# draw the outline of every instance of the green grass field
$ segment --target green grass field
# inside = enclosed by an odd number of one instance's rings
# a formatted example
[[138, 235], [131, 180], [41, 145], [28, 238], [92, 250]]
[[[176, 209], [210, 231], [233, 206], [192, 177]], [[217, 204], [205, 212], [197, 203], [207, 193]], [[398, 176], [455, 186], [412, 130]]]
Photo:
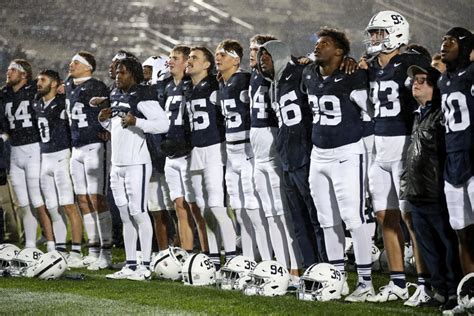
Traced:
[[[264, 297], [248, 297], [238, 292], [223, 291], [214, 287], [193, 287], [185, 286], [181, 283], [154, 279], [148, 282], [140, 282], [124, 280], [106, 280], [105, 276], [110, 270], [95, 272], [74, 269], [65, 274], [84, 273], [87, 277], [83, 280], [62, 279], [51, 281], [23, 278], [0, 278], [0, 315], [17, 315], [21, 314], [42, 315], [104, 315], [153, 314], [204, 314], [219, 315], [223, 314], [254, 315], [340, 315], [344, 314], [357, 315], [401, 315], [428, 314], [437, 315], [441, 313], [433, 308], [405, 308], [402, 302], [393, 302], [381, 304], [363, 303], [346, 303], [341, 300], [326, 303], [297, 301], [293, 292], [283, 297], [268, 298]], [[374, 284], [376, 288], [388, 283], [388, 276], [375, 273]], [[123, 259], [123, 251], [114, 251], [115, 260], [119, 261]], [[351, 272], [349, 282], [350, 286], [354, 284], [356, 275]]]

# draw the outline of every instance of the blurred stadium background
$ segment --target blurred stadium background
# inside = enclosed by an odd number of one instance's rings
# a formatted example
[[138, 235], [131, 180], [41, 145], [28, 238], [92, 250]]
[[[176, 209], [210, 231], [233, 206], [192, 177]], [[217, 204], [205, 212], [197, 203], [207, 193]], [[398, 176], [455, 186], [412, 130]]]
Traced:
[[[224, 0], [84, 0], [80, 1], [60, 0], [0, 0], [0, 84], [5, 81], [6, 68], [11, 58], [26, 58], [32, 62], [35, 72], [46, 67], [60, 70], [65, 77], [70, 58], [79, 50], [88, 50], [96, 55], [98, 67], [97, 76], [105, 81], [108, 77], [107, 67], [116, 51], [120, 49], [130, 50], [143, 60], [152, 55], [165, 54], [176, 44], [203, 44], [212, 49], [224, 38], [234, 38], [247, 45], [249, 37], [257, 33], [271, 33], [290, 44], [293, 54], [297, 56], [305, 55], [312, 51], [316, 38], [314, 34], [321, 26], [335, 27], [347, 32], [352, 43], [352, 56], [358, 58], [363, 52], [364, 29], [372, 15], [381, 10], [396, 10], [403, 14], [411, 25], [412, 42], [424, 45], [433, 53], [438, 51], [443, 34], [452, 26], [461, 26], [472, 29], [472, 16], [474, 4], [473, 0], [452, 0], [448, 1], [432, 0], [334, 0], [330, 1], [312, 0], [242, 0], [238, 1]], [[247, 59], [242, 64], [247, 67]]]

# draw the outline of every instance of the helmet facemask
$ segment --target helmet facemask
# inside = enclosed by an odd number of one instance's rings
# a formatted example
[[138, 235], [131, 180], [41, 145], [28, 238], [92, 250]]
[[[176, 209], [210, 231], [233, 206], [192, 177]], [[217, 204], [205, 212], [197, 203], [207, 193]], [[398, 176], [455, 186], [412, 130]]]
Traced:
[[376, 14], [370, 21], [366, 29], [366, 39], [364, 42], [367, 48], [366, 51], [369, 56], [376, 56], [381, 53], [389, 54], [404, 45], [408, 44], [409, 38], [409, 24], [402, 15], [394, 11], [383, 11]]

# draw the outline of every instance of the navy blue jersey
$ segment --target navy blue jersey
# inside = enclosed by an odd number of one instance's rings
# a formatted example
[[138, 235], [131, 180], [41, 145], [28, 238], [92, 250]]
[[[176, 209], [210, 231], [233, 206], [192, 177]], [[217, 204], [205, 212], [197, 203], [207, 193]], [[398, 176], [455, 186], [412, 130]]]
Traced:
[[19, 146], [39, 142], [40, 138], [37, 128], [36, 117], [33, 108], [34, 99], [37, 91], [36, 84], [32, 81], [30, 81], [15, 93], [11, 87], [5, 86], [3, 90], [3, 99], [2, 104], [5, 122], [3, 122], [3, 127], [10, 137], [11, 146]]
[[[369, 117], [364, 116], [363, 119], [363, 126], [364, 131], [363, 133], [363, 137], [367, 137], [373, 135], [374, 135], [375, 125], [374, 119]], [[366, 120], [364, 119], [365, 117], [366, 119]]]
[[224, 119], [217, 98], [219, 85], [215, 77], [210, 75], [199, 82], [196, 86], [186, 85], [184, 88], [184, 92], [191, 130], [191, 140], [192, 146], [199, 147], [207, 147], [225, 141], [225, 132]]
[[236, 72], [231, 76], [227, 82], [220, 81], [219, 86], [219, 97], [224, 117], [225, 115], [226, 127], [226, 141], [240, 141], [249, 139], [250, 123], [250, 104], [248, 91], [250, 82], [250, 73], [244, 72]]
[[303, 73], [302, 85], [308, 94], [308, 99], [313, 111], [312, 143], [319, 148], [327, 149], [334, 148], [357, 142], [363, 137], [363, 122], [361, 116], [361, 108], [358, 104], [363, 103], [365, 109], [367, 100], [368, 80], [366, 71], [360, 70], [351, 75], [348, 75], [338, 69], [324, 79], [319, 72], [319, 67], [313, 64], [306, 67]]
[[274, 111], [272, 111], [271, 106], [270, 98], [268, 93], [270, 85], [270, 82], [264, 79], [262, 75], [255, 69], [253, 69], [251, 74], [249, 91], [251, 107], [251, 128], [278, 127], [278, 121]]
[[78, 85], [75, 85], [72, 78], [68, 78], [65, 83], [66, 91], [66, 109], [69, 119], [71, 130], [72, 147], [80, 147], [88, 144], [102, 142], [102, 141], [99, 137], [99, 133], [104, 131], [97, 118], [101, 108], [95, 107], [91, 107], [89, 104], [91, 97], [105, 97], [109, 96], [109, 91], [106, 85], [102, 82], [96, 79], [92, 78]]
[[474, 134], [472, 124], [474, 121], [474, 65], [471, 63], [467, 68], [459, 69], [453, 72], [444, 72], [437, 83], [440, 90], [442, 102], [442, 109], [444, 114], [446, 131], [445, 140], [446, 138], [447, 161], [445, 171], [445, 180], [455, 185], [462, 184], [474, 174]]
[[275, 85], [272, 85], [272, 89], [270, 93], [276, 93], [276, 101], [272, 105], [278, 119], [279, 124], [279, 128], [276, 142], [276, 146], [282, 162], [282, 166], [285, 171], [290, 171], [295, 170], [309, 163], [311, 148], [311, 128], [312, 116], [310, 107], [308, 103], [307, 95], [302, 92], [300, 88], [304, 66], [288, 63], [279, 80], [275, 91]]
[[42, 98], [35, 99], [34, 108], [37, 119], [37, 124], [41, 139], [40, 147], [42, 153], [50, 153], [60, 151], [71, 147], [70, 140], [71, 141], [69, 124], [67, 120], [65, 105], [65, 99], [64, 95], [57, 95], [46, 107]]
[[165, 139], [162, 144], [162, 149], [168, 157], [173, 158], [181, 157], [187, 155], [191, 150], [191, 139], [188, 114], [186, 110], [186, 101], [184, 95], [184, 88], [187, 87], [191, 90], [191, 83], [188, 78], [184, 78], [176, 85], [172, 77], [168, 80], [165, 86], [163, 95], [164, 109], [170, 122], [169, 129]]
[[402, 53], [404, 54], [395, 55], [383, 69], [375, 58], [369, 65], [370, 97], [375, 109], [374, 118], [375, 125], [373, 133], [377, 136], [396, 136], [411, 135], [412, 128], [414, 117], [413, 111], [415, 110], [414, 105], [418, 103], [413, 98], [407, 72], [408, 67], [412, 65], [417, 65], [425, 68], [430, 65], [429, 59], [417, 53]]
[[145, 117], [138, 109], [138, 103], [143, 101], [150, 100], [156, 100], [155, 91], [151, 89], [151, 86], [139, 85], [135, 85], [129, 89], [129, 91], [125, 92], [118, 88], [115, 88], [110, 94], [110, 104], [112, 111], [112, 115], [124, 116], [130, 111], [135, 117], [145, 119]]

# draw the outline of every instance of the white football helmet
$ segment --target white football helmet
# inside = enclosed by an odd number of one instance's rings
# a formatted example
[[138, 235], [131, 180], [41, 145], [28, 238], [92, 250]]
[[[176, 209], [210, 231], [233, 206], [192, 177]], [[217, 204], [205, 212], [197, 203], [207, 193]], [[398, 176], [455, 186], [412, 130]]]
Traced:
[[463, 308], [465, 312], [466, 312], [470, 315], [474, 313], [474, 272], [471, 272], [463, 277], [459, 284], [457, 289], [458, 305]]
[[191, 255], [187, 258], [182, 267], [182, 273], [183, 283], [186, 285], [199, 286], [215, 284], [216, 280], [216, 270], [215, 266], [207, 255], [200, 253]]
[[35, 248], [25, 248], [18, 253], [15, 258], [11, 260], [10, 266], [8, 270], [11, 276], [27, 276], [31, 277], [32, 270], [39, 261], [41, 257], [44, 253], [40, 250]]
[[372, 243], [371, 252], [371, 260], [372, 264], [376, 263], [379, 259], [381, 254], [381, 252], [377, 246], [373, 244]]
[[153, 260], [151, 263], [151, 267], [158, 277], [171, 280], [182, 280], [182, 268], [183, 264], [190, 255], [183, 249], [178, 247], [170, 247], [167, 249], [159, 252], [157, 256]]
[[273, 296], [286, 295], [290, 280], [290, 276], [288, 270], [283, 265], [276, 261], [270, 260], [261, 262], [255, 267], [254, 271], [249, 274], [251, 278], [250, 282], [244, 287], [244, 294], [251, 296], [255, 295], [266, 296]]
[[16, 245], [10, 244], [1, 244], [0, 247], [0, 272], [2, 273], [7, 270], [10, 266], [12, 261], [20, 251], [20, 247], [19, 249]]
[[308, 268], [300, 279], [300, 283], [297, 292], [297, 299], [308, 301], [327, 301], [341, 298], [341, 294], [345, 280], [345, 278], [335, 266], [327, 263], [320, 263], [312, 265]]
[[248, 284], [251, 280], [250, 274], [255, 268], [258, 264], [254, 260], [248, 257], [240, 255], [230, 259], [226, 263], [220, 270], [221, 276], [221, 281], [220, 285], [222, 289], [227, 290], [243, 290], [244, 285]]
[[168, 57], [164, 56], [152, 56], [148, 58], [142, 63], [142, 66], [148, 66], [152, 67], [152, 84], [156, 84], [157, 81], [160, 80], [160, 77], [164, 77], [169, 71], [169, 63], [168, 65], [169, 60]]
[[56, 279], [60, 277], [66, 270], [68, 266], [66, 260], [60, 252], [55, 250], [42, 255], [38, 263], [34, 266], [32, 270], [31, 275], [40, 279], [49, 280]]
[[[393, 11], [381, 11], [372, 17], [365, 31], [368, 38], [365, 42], [367, 46], [367, 54], [372, 56], [377, 55], [382, 52], [389, 53], [402, 46], [403, 45], [407, 45], [410, 39], [409, 30], [409, 24], [406, 20], [400, 13]], [[374, 32], [383, 32], [383, 38], [372, 40], [370, 34]]]

